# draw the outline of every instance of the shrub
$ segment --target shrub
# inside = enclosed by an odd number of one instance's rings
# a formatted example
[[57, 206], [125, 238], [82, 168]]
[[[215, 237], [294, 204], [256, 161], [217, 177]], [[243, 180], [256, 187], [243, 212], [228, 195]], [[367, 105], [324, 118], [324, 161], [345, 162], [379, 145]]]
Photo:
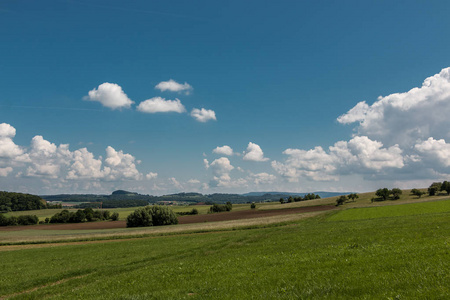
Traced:
[[398, 188], [393, 188], [391, 191], [392, 196], [393, 194], [393, 199], [395, 200], [399, 199], [401, 194], [402, 194], [402, 190]]
[[119, 219], [119, 213], [115, 212], [111, 214], [110, 219], [110, 220], [114, 221], [118, 221]]
[[38, 223], [39, 221], [38, 217], [35, 215], [22, 215], [17, 218], [17, 223], [20, 225], [34, 225]]
[[213, 204], [213, 206], [211, 206], [209, 212], [212, 213], [228, 211], [231, 211], [232, 209], [232, 204], [229, 202], [226, 203], [228, 204]]
[[252, 203], [250, 207], [251, 209], [255, 209], [256, 208], [256, 204], [254, 203]]
[[339, 197], [336, 201], [336, 206], [338, 206], [342, 205], [348, 200], [347, 196], [342, 195], [342, 196]]
[[132, 213], [127, 217], [127, 227], [137, 227], [154, 226], [165, 225], [178, 224], [178, 220], [175, 213], [168, 207], [162, 206], [147, 206], [143, 208], [139, 208]]

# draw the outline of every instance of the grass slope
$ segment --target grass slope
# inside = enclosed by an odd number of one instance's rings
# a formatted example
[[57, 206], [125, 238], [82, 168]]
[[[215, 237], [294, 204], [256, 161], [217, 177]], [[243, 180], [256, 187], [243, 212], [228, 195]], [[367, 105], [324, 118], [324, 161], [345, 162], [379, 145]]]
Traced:
[[324, 216], [281, 227], [150, 238], [102, 244], [68, 245], [49, 248], [7, 251], [1, 252], [0, 269], [0, 295], [6, 297], [33, 299], [49, 297], [56, 299], [280, 299], [448, 299], [450, 295], [450, 238], [450, 213], [433, 213], [416, 216], [403, 216], [394, 218], [338, 221], [331, 221]]
[[442, 200], [439, 201], [411, 203], [400, 205], [381, 206], [366, 208], [357, 208], [344, 210], [330, 217], [329, 220], [333, 221], [346, 220], [356, 220], [380, 218], [389, 217], [393, 217], [424, 214], [431, 213], [450, 212], [450, 200]]

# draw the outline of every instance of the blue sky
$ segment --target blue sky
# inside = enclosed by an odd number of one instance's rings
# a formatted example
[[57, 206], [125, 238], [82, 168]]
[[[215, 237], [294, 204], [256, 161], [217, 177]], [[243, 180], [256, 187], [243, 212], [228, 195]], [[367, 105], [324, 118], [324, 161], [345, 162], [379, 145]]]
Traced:
[[196, 191], [201, 193], [264, 191], [270, 190], [304, 192], [321, 190], [362, 192], [382, 187], [425, 187], [435, 180], [450, 178], [450, 140], [448, 116], [450, 112], [450, 41], [448, 37], [450, 22], [448, 1], [276, 1], [0, 1], [0, 190], [18, 191], [42, 194], [61, 193], [107, 193], [120, 188], [148, 194], [163, 194], [184, 191]]

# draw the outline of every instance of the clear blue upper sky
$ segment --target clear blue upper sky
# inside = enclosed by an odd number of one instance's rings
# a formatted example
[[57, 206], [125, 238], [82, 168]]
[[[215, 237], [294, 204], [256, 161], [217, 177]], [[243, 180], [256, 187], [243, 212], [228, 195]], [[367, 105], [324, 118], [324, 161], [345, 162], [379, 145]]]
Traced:
[[[448, 180], [450, 169], [450, 141], [448, 116], [450, 112], [450, 2], [446, 1], [66, 1], [19, 1], [0, 1], [0, 190], [46, 193], [104, 193], [120, 188], [151, 194], [162, 194], [183, 191], [198, 191], [204, 193], [262, 191], [275, 190], [305, 192], [318, 190], [365, 191], [383, 186], [422, 187], [435, 180]], [[425, 79], [432, 76], [431, 84], [422, 85]]]

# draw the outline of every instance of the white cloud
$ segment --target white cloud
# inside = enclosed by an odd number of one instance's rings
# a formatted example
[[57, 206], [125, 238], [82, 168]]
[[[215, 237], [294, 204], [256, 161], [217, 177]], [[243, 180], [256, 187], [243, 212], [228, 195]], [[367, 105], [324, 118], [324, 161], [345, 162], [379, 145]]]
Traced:
[[405, 149], [413, 146], [417, 139], [425, 140], [431, 136], [438, 138], [450, 138], [450, 118], [447, 117], [450, 115], [450, 68], [445, 68], [439, 73], [425, 79], [421, 87], [417, 87], [403, 93], [396, 93], [383, 97], [380, 96], [376, 102], [369, 106], [364, 102], [359, 103], [345, 114], [340, 116], [337, 120], [341, 123], [346, 124], [359, 122], [356, 128], [358, 135], [365, 135], [372, 139], [376, 139], [387, 145], [398, 144]]
[[185, 107], [184, 107], [179, 99], [171, 100], [167, 100], [163, 98], [159, 97], [156, 97], [149, 99], [142, 102], [138, 105], [137, 110], [146, 113], [170, 112], [182, 113], [186, 111]]
[[244, 153], [243, 160], [254, 161], [261, 162], [266, 161], [269, 159], [264, 157], [264, 154], [260, 146], [254, 143], [250, 142], [249, 143], [247, 149], [248, 150]]
[[136, 168], [135, 161], [135, 157], [129, 154], [123, 153], [123, 150], [116, 151], [113, 147], [109, 146], [106, 149], [106, 154], [105, 165], [110, 168], [111, 172], [107, 175], [107, 179], [111, 180], [126, 179], [132, 179], [137, 180], [141, 179], [142, 175]]
[[120, 86], [114, 83], [105, 82], [89, 92], [87, 96], [83, 97], [84, 100], [91, 101], [95, 101], [99, 102], [104, 106], [112, 109], [125, 108], [129, 108], [134, 102], [128, 98], [128, 97], [124, 92]]
[[103, 177], [110, 172], [110, 168], [102, 169], [102, 162], [101, 157], [97, 160], [94, 155], [85, 148], [81, 148], [73, 152], [73, 160], [69, 168], [68, 172], [66, 176], [67, 179], [88, 179], [88, 180], [105, 178]]
[[7, 175], [13, 171], [14, 170], [10, 167], [5, 167], [7, 168], [0, 168], [0, 177], [4, 177], [9, 176]]
[[230, 172], [231, 172], [234, 168], [231, 164], [228, 158], [225, 157], [221, 157], [213, 161], [209, 166], [212, 170], [214, 176], [212, 181], [210, 185], [217, 186], [222, 186], [227, 184], [231, 182]]
[[23, 154], [24, 150], [13, 142], [13, 138], [16, 136], [16, 131], [14, 127], [6, 123], [2, 123], [0, 126], [0, 159], [8, 160], [15, 159]]
[[388, 148], [384, 148], [381, 142], [371, 140], [365, 136], [357, 136], [347, 142], [345, 141], [340, 141], [329, 147], [328, 153], [320, 146], [310, 150], [288, 149], [282, 153], [289, 156], [284, 163], [272, 161], [272, 166], [278, 173], [292, 182], [296, 182], [303, 177], [315, 181], [338, 181], [340, 175], [353, 174], [371, 174], [383, 172], [387, 169], [400, 169], [404, 167], [404, 158], [401, 150], [397, 144]]
[[32, 164], [27, 169], [26, 176], [35, 177], [41, 177], [58, 178], [62, 166], [67, 166], [72, 158], [72, 153], [70, 152], [68, 144], [62, 144], [58, 146], [46, 140], [42, 136], [38, 135], [33, 137], [28, 154]]
[[262, 173], [252, 174], [251, 173], [250, 178], [256, 185], [265, 184], [265, 185], [274, 183], [276, 179], [276, 176], [274, 175], [263, 172]]
[[436, 140], [431, 137], [427, 140], [422, 142], [415, 145], [415, 149], [419, 151], [426, 160], [432, 163], [433, 161], [435, 162], [431, 167], [438, 169], [442, 166], [446, 167], [450, 167], [450, 144], [446, 143], [445, 139]]
[[211, 152], [218, 154], [230, 156], [233, 155], [233, 149], [230, 147], [226, 145], [225, 145], [221, 147], [217, 147]]
[[1, 123], [0, 126], [0, 138], [14, 138], [16, 134], [16, 129], [12, 126], [9, 124], [5, 123]]
[[202, 160], [204, 161], [203, 162], [205, 169], [209, 169], [210, 165], [209, 166], [209, 162], [206, 158]]
[[155, 86], [155, 89], [159, 89], [162, 92], [166, 91], [177, 92], [184, 92], [188, 95], [193, 89], [191, 85], [189, 85], [186, 81], [183, 85], [171, 79], [168, 81], [163, 81], [159, 83]]
[[150, 173], [146, 174], [146, 179], [150, 180], [153, 179], [157, 178], [158, 174], [159, 173], [149, 172]]
[[172, 177], [170, 178], [169, 179], [170, 185], [174, 186], [175, 188], [179, 190], [183, 190], [183, 185], [177, 181], [177, 179], [173, 177]]
[[215, 112], [212, 110], [208, 110], [203, 108], [199, 109], [195, 108], [191, 111], [191, 116], [195, 119], [200, 122], [206, 122], [210, 120], [217, 120], [216, 117]]
[[191, 179], [187, 181], [189, 184], [200, 184], [200, 181], [196, 179]]

